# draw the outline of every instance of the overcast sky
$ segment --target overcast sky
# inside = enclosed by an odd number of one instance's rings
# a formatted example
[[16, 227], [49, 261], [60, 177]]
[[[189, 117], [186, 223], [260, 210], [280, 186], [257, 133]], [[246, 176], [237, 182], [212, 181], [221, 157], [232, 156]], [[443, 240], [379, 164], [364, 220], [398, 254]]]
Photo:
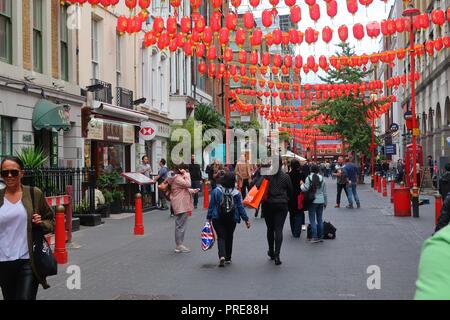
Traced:
[[[369, 21], [380, 21], [388, 17], [390, 9], [395, 0], [389, 0], [386, 5], [382, 0], [374, 0], [367, 10], [364, 6], [360, 5], [358, 0], [359, 9], [357, 13], [353, 16], [347, 11], [346, 0], [337, 0], [338, 8], [336, 17], [332, 20], [328, 16], [326, 10], [326, 2], [323, 0], [317, 0], [317, 5], [319, 3], [321, 15], [317, 24], [310, 18], [308, 6], [304, 0], [297, 0], [297, 5], [300, 5], [302, 18], [299, 24], [299, 30], [305, 31], [309, 26], [320, 32], [319, 41], [314, 45], [308, 45], [305, 41], [299, 46], [297, 46], [297, 53], [302, 55], [305, 62], [308, 55], [314, 55], [317, 63], [319, 55], [331, 56], [336, 50], [335, 44], [340, 42], [337, 32], [338, 27], [344, 24], [348, 26], [349, 32], [348, 41], [355, 46], [355, 50], [357, 54], [378, 52], [380, 48], [380, 43], [381, 37], [373, 40], [365, 36], [362, 41], [356, 41], [353, 37], [352, 26], [356, 23], [362, 23], [364, 27]], [[242, 4], [239, 9], [239, 12], [247, 12], [249, 7], [255, 16], [261, 16], [262, 11], [266, 8], [272, 7], [268, 0], [262, 0], [256, 11], [249, 6], [249, 0], [242, 0]], [[328, 46], [321, 40], [321, 31], [324, 26], [329, 26], [334, 30], [333, 35], [333, 39]], [[302, 83], [313, 83], [319, 80], [315, 74], [310, 71], [306, 77], [302, 71]], [[277, 9], [280, 14], [284, 14], [289, 13], [289, 8], [285, 5], [284, 0], [280, 0]], [[324, 76], [324, 72], [320, 71], [317, 73]]]

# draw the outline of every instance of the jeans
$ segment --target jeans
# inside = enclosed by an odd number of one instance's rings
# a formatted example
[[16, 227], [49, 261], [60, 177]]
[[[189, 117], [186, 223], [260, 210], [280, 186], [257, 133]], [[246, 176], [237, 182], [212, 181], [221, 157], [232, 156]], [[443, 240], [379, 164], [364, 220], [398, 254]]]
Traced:
[[0, 262], [0, 285], [4, 300], [36, 300], [39, 283], [33, 273], [29, 259], [23, 259], [19, 260], [3, 262]]
[[340, 205], [341, 196], [342, 190], [344, 190], [347, 196], [347, 198], [349, 197], [348, 194], [346, 187], [346, 185], [344, 184], [337, 184], [337, 195], [336, 204], [339, 205]]
[[242, 182], [241, 189], [242, 199], [245, 199], [247, 193], [247, 190], [251, 189], [250, 188], [249, 183], [249, 179], [243, 179]]
[[353, 198], [355, 199], [356, 203], [357, 204], [358, 204], [359, 206], [360, 202], [356, 189], [357, 186], [355, 181], [355, 183], [352, 182], [350, 186], [349, 184], [346, 188], [349, 204], [351, 206], [353, 206]]
[[299, 238], [301, 234], [302, 226], [304, 224], [305, 218], [304, 211], [298, 209], [294, 207], [290, 207], [289, 210], [289, 217], [291, 230], [293, 237], [298, 238]]
[[323, 214], [324, 204], [311, 204], [309, 208], [308, 209], [309, 219], [311, 227], [312, 236], [312, 240], [323, 239], [323, 218], [322, 220]]
[[230, 219], [229, 220], [221, 219], [213, 219], [212, 222], [217, 235], [217, 240], [218, 254], [219, 258], [224, 257], [226, 261], [231, 261], [233, 241], [233, 237], [236, 226], [236, 222]]
[[185, 233], [188, 216], [188, 212], [184, 213], [183, 213], [176, 215], [175, 224], [175, 241], [177, 246], [183, 245]]
[[284, 225], [287, 215], [288, 208], [287, 204], [279, 204], [263, 203], [262, 210], [267, 228], [267, 238], [269, 250], [271, 253], [273, 252], [275, 256], [279, 256], [283, 239], [283, 229]]
[[[202, 181], [192, 181], [191, 183], [191, 187], [194, 189], [201, 189], [201, 184], [200, 182]], [[194, 207], [197, 207], [198, 203], [198, 193], [196, 193], [193, 195], [194, 203]]]

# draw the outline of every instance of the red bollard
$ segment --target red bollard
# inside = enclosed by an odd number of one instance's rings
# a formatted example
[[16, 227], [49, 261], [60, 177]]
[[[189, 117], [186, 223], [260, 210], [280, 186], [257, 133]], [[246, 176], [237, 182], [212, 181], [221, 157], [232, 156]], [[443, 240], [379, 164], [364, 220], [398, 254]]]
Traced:
[[138, 192], [135, 196], [135, 220], [134, 235], [144, 235], [143, 217], [142, 204], [142, 195]]
[[435, 196], [435, 225], [437, 225], [439, 219], [442, 206], [442, 197], [440, 194]]
[[377, 190], [378, 182], [378, 175], [374, 175], [374, 185], [373, 187], [375, 192]]
[[55, 228], [55, 241], [54, 256], [58, 264], [66, 264], [68, 261], [68, 257], [66, 247], [66, 243], [65, 220], [65, 210], [64, 206], [60, 205], [56, 207]]
[[382, 181], [383, 193], [383, 197], [387, 197], [387, 179], [385, 176]]
[[382, 191], [382, 178], [380, 175], [378, 179], [378, 184], [377, 189], [378, 193], [381, 193]]
[[209, 189], [208, 184], [206, 181], [204, 184], [204, 196], [203, 207], [204, 209], [208, 209], [209, 205]]
[[393, 203], [394, 199], [394, 194], [395, 184], [395, 180], [391, 180], [390, 183], [390, 202]]

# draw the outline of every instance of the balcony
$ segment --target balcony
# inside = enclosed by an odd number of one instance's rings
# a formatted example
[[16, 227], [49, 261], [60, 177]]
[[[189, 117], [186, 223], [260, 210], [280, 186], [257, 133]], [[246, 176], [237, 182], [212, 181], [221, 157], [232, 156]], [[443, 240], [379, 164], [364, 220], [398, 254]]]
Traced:
[[133, 98], [133, 91], [121, 87], [117, 87], [116, 90], [116, 102], [117, 106], [124, 107], [122, 108], [134, 109]]
[[103, 85], [103, 89], [94, 92], [94, 100], [110, 104], [112, 104], [112, 98], [113, 100], [112, 91], [112, 85], [109, 83], [96, 79], [91, 79], [92, 85], [99, 84]]

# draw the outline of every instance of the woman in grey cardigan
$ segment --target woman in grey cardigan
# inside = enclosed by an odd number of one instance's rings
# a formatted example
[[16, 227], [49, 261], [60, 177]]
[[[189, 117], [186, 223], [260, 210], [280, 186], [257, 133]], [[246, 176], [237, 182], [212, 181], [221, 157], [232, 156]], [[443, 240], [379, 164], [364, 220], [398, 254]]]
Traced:
[[322, 217], [324, 208], [326, 208], [327, 202], [326, 184], [325, 184], [323, 176], [319, 174], [319, 168], [316, 164], [311, 167], [311, 174], [307, 177], [305, 182], [301, 181], [301, 190], [304, 192], [309, 191], [313, 191], [315, 195], [315, 199], [309, 207], [308, 207], [309, 219], [311, 226], [312, 236], [311, 243], [323, 242], [323, 221]]

